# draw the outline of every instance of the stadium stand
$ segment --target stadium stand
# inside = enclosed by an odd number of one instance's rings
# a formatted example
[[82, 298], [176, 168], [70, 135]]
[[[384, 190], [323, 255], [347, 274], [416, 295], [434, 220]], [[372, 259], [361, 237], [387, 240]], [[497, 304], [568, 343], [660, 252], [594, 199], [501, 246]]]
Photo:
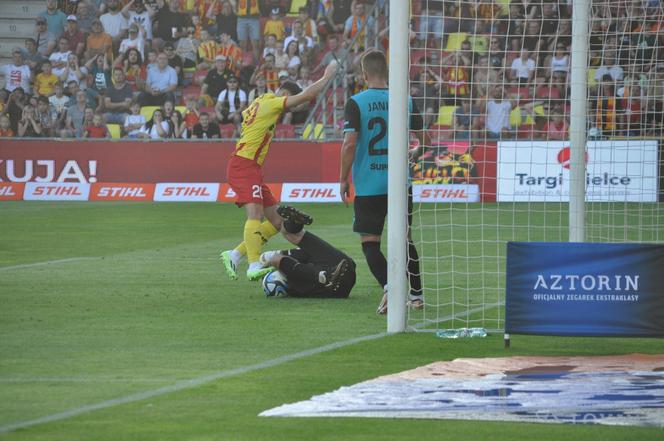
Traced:
[[[338, 139], [346, 100], [364, 88], [358, 61], [364, 49], [387, 49], [387, 2], [383, 0], [357, 0], [339, 3], [332, 17], [324, 15], [330, 2], [315, 0], [259, 0], [261, 42], [258, 51], [237, 40], [235, 7], [241, 8], [247, 0], [147, 0], [130, 3], [126, 0], [4, 0], [0, 6], [0, 111], [9, 117], [12, 130], [2, 134], [18, 136], [18, 122], [27, 103], [36, 109], [38, 95], [48, 96], [51, 108], [36, 112], [44, 125], [52, 125], [41, 133], [80, 136], [83, 100], [75, 110], [77, 90], [83, 90], [85, 105], [120, 127], [120, 136], [128, 135], [120, 119], [132, 113], [122, 97], [141, 98], [147, 104], [159, 104], [166, 99], [174, 99], [175, 113], [165, 122], [173, 127], [181, 117], [190, 130], [203, 110], [216, 119], [215, 107], [220, 96], [229, 97], [219, 106], [241, 108], [247, 104], [230, 102], [232, 94], [222, 94], [230, 75], [237, 77], [246, 96], [279, 89], [280, 82], [289, 79], [304, 87], [321, 75], [324, 67], [334, 58], [341, 60], [343, 71], [304, 113], [280, 128], [276, 136], [297, 139]], [[561, 1], [522, 2], [518, 0], [440, 2], [412, 0], [411, 65], [411, 92], [429, 128], [457, 129], [454, 116], [465, 99], [482, 114], [470, 130], [473, 138], [486, 136], [487, 105], [496, 95], [511, 103], [510, 129], [513, 138], [543, 133], [553, 110], [561, 112], [565, 123], [569, 124], [569, 66], [571, 6]], [[607, 136], [638, 135], [660, 136], [663, 124], [662, 73], [664, 15], [659, 2], [634, 1], [626, 8], [606, 9], [601, 1], [592, 4], [588, 82], [592, 112], [589, 121]], [[173, 93], [155, 100], [144, 94], [146, 85], [175, 82]], [[298, 45], [296, 53], [286, 54], [283, 39], [267, 44], [272, 30], [308, 43]], [[226, 58], [220, 74], [209, 76], [219, 55]], [[156, 107], [145, 106], [139, 112], [149, 124]], [[62, 32], [62, 22], [68, 33], [64, 50], [54, 34]], [[159, 67], [159, 53], [167, 53], [168, 65]], [[42, 73], [44, 60], [50, 59], [52, 73]], [[274, 67], [264, 64], [267, 54], [275, 55]], [[116, 68], [124, 72], [127, 84], [115, 77]], [[221, 135], [238, 135], [224, 126]], [[61, 84], [64, 95], [57, 95], [55, 82]], [[31, 79], [27, 82], [24, 62], [30, 68]], [[257, 88], [256, 78], [264, 78], [266, 85]], [[442, 35], [435, 32], [435, 23], [442, 23]], [[47, 20], [44, 29], [38, 25], [40, 15]], [[57, 114], [49, 124], [45, 114]]]

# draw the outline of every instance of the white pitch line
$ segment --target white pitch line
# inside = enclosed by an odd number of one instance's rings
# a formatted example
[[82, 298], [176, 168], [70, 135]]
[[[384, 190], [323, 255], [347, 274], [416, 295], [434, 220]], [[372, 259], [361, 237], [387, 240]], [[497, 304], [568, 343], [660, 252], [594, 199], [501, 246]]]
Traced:
[[[0, 433], [4, 433], [48, 423], [59, 421], [90, 412], [145, 400], [163, 395], [196, 387], [221, 379], [240, 375], [254, 371], [279, 365], [288, 362], [352, 345], [357, 343], [374, 340], [384, 337], [387, 333], [374, 334], [358, 337], [279, 357], [259, 363], [242, 367], [222, 371], [208, 375], [178, 382], [171, 385], [156, 389], [137, 393], [93, 404], [81, 406], [57, 413], [30, 420], [11, 423], [0, 427]], [[486, 307], [479, 307], [456, 315], [465, 315], [481, 311]], [[451, 315], [438, 319], [444, 321], [454, 319], [455, 315]]]
[[6, 271], [22, 269], [55, 264], [75, 262], [87, 260], [99, 260], [101, 257], [73, 257], [75, 258], [70, 258], [54, 260], [33, 263], [1, 267], [0, 266], [0, 271]]

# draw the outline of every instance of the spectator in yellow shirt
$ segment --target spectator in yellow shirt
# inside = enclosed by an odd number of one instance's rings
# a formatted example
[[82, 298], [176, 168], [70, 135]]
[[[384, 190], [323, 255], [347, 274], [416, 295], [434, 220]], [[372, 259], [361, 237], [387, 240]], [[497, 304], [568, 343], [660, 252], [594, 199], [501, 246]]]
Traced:
[[265, 23], [264, 28], [264, 36], [271, 34], [275, 35], [277, 40], [283, 40], [285, 36], [285, 25], [281, 17], [279, 8], [275, 8], [271, 10], [271, 14], [269, 18]]
[[37, 75], [35, 79], [35, 89], [40, 96], [44, 96], [49, 97], [54, 94], [55, 90], [55, 86], [59, 81], [58, 77], [52, 72], [51, 62], [47, 61], [42, 64], [42, 72]]

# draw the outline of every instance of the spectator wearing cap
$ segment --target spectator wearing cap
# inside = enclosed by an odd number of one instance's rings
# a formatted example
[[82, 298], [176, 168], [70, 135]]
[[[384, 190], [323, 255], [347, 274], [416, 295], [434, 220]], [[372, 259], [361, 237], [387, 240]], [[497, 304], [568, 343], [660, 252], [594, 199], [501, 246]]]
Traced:
[[115, 68], [113, 71], [113, 81], [107, 91], [104, 101], [104, 106], [107, 111], [105, 115], [105, 119], [107, 123], [124, 124], [126, 118], [130, 112], [133, 95], [133, 91], [131, 86], [126, 80], [124, 71], [120, 68]]
[[220, 43], [217, 49], [217, 54], [227, 56], [228, 69], [235, 73], [237, 76], [241, 65], [243, 54], [242, 50], [231, 38], [230, 34], [226, 33], [222, 33], [220, 36]]
[[20, 88], [25, 92], [30, 93], [30, 84], [32, 80], [32, 73], [29, 66], [24, 63], [23, 55], [19, 47], [15, 47], [12, 51], [12, 64], [0, 66], [0, 75], [5, 77], [5, 89], [12, 93], [15, 89]]
[[37, 71], [38, 69], [45, 60], [49, 59], [37, 51], [37, 46], [36, 41], [32, 38], [27, 38], [25, 41], [25, 48], [20, 50], [23, 54], [25, 63], [34, 71]]
[[87, 1], [80, 1], [76, 10], [76, 15], [77, 19], [78, 27], [82, 32], [87, 33], [91, 31], [92, 22], [98, 18], [94, 10]]
[[112, 59], [112, 50], [113, 42], [111, 36], [105, 32], [102, 23], [99, 19], [95, 19], [92, 23], [91, 27], [91, 31], [86, 40], [86, 45], [85, 60], [89, 60], [98, 55], [105, 54]]
[[48, 57], [56, 46], [56, 38], [53, 33], [49, 32], [47, 28], [47, 20], [43, 17], [38, 17], [36, 20], [36, 27], [35, 31], [34, 36], [37, 46], [37, 50], [42, 56]]
[[62, 36], [67, 39], [68, 45], [68, 50], [74, 53], [79, 57], [83, 56], [85, 48], [85, 37], [83, 33], [78, 26], [78, 18], [74, 15], [68, 15], [65, 30]]
[[38, 14], [38, 17], [44, 18], [47, 23], [47, 30], [57, 38], [63, 34], [67, 17], [62, 11], [58, 9], [57, 0], [46, 0], [46, 10]]
[[152, 24], [152, 20], [157, 11], [142, 0], [130, 0], [121, 11], [123, 16], [127, 19], [129, 25], [135, 24], [139, 28], [139, 32], [142, 37], [151, 42], [153, 38]]
[[276, 36], [277, 40], [283, 40], [285, 37], [285, 25], [283, 20], [280, 14], [280, 8], [273, 8], [268, 19], [265, 23], [263, 32], [265, 37], [266, 36], [271, 34]]
[[210, 107], [214, 105], [216, 99], [222, 91], [227, 88], [227, 82], [232, 73], [230, 71], [227, 67], [227, 58], [223, 55], [216, 55], [214, 68], [208, 72], [202, 84], [201, 91], [201, 107]]
[[120, 56], [123, 56], [129, 49], [134, 48], [138, 50], [140, 54], [143, 59], [145, 58], [144, 47], [145, 45], [142, 33], [137, 25], [134, 23], [129, 26], [128, 31], [128, 38], [122, 40], [118, 52]]
[[278, 74], [279, 85], [280, 89], [286, 82], [290, 80], [290, 75], [288, 71], [286, 70], [280, 70]]
[[118, 0], [107, 0], [107, 6], [108, 12], [100, 16], [100, 20], [102, 23], [105, 32], [111, 36], [115, 48], [119, 47], [120, 43], [125, 37], [128, 26], [127, 20], [121, 12], [121, 9]]
[[140, 94], [138, 99], [142, 106], [151, 105], [162, 105], [167, 101], [175, 102], [175, 97], [174, 93], [178, 85], [177, 72], [168, 63], [168, 56], [162, 52], [157, 57], [157, 63], [155, 68], [149, 69], [145, 87], [145, 91]]
[[227, 84], [227, 88], [219, 94], [215, 108], [215, 113], [220, 124], [231, 124], [235, 125], [233, 137], [239, 136], [242, 120], [242, 112], [247, 108], [247, 96], [244, 90], [239, 88], [239, 79], [233, 75], [228, 78]]
[[175, 52], [174, 44], [171, 42], [166, 42], [164, 45], [164, 52], [168, 58], [168, 62], [169, 66], [173, 68], [177, 72], [178, 85], [181, 86], [183, 85], [184, 75], [184, 67], [182, 58]]

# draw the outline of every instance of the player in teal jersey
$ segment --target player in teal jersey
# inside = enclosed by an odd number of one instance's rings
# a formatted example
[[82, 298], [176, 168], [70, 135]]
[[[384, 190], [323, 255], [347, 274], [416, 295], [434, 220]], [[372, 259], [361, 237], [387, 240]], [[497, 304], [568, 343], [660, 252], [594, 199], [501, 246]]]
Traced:
[[[345, 113], [344, 136], [341, 158], [340, 191], [345, 204], [348, 200], [351, 170], [355, 192], [353, 231], [360, 234], [362, 249], [371, 272], [384, 290], [384, 294], [376, 313], [383, 314], [387, 313], [387, 262], [380, 248], [381, 238], [387, 212], [388, 162], [388, 140], [387, 136], [388, 120], [388, 73], [385, 55], [381, 51], [374, 50], [364, 54], [361, 61], [362, 73], [368, 89], [351, 97], [346, 106]], [[411, 239], [409, 230], [408, 241], [408, 270], [410, 286], [409, 306], [415, 308], [423, 307], [422, 291], [418, 252]], [[422, 133], [423, 125], [422, 116], [409, 99], [410, 129]], [[409, 188], [408, 209], [409, 214], [408, 225], [411, 226], [412, 194]]]

